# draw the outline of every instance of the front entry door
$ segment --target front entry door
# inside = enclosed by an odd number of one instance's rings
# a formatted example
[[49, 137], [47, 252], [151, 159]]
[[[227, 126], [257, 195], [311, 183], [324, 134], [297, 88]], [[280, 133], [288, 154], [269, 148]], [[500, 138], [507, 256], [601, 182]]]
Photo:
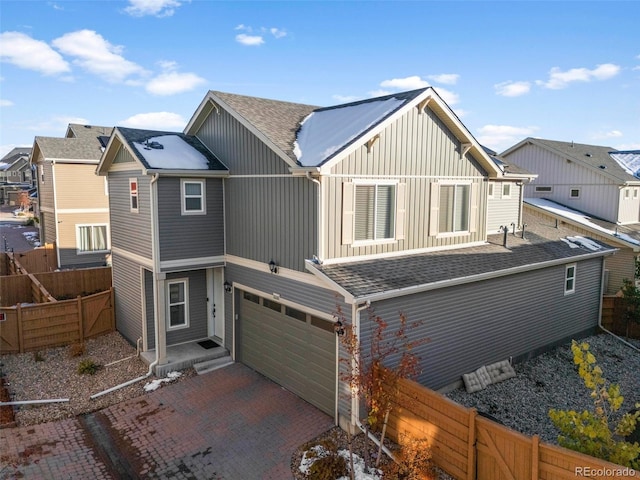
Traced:
[[207, 300], [208, 322], [208, 336], [217, 338], [224, 341], [224, 313], [223, 268], [207, 268]]

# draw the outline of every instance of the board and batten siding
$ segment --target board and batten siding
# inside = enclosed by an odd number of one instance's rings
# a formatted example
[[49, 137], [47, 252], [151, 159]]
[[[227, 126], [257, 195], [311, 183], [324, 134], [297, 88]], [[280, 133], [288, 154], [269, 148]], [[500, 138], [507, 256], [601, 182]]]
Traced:
[[[150, 194], [150, 177], [142, 174], [140, 170], [109, 172], [108, 177], [110, 208], [111, 244], [113, 249], [121, 249], [149, 259], [152, 259], [152, 249], [151, 238], [152, 232]], [[129, 178], [136, 178], [138, 182], [138, 213], [130, 212]]]
[[[410, 322], [423, 322], [419, 327], [410, 331], [413, 336], [430, 338], [429, 342], [414, 351], [420, 358], [421, 371], [416, 381], [433, 389], [439, 389], [461, 380], [461, 375], [473, 371], [482, 366], [513, 357], [524, 357], [531, 353], [560, 341], [592, 332], [598, 324], [602, 259], [596, 258], [578, 262], [576, 268], [575, 294], [564, 295], [565, 264], [492, 279], [373, 303], [374, 312], [389, 323], [390, 333], [398, 326], [399, 312], [403, 312]], [[374, 331], [363, 311], [360, 331], [362, 343], [367, 349]], [[391, 358], [390, 365], [399, 359]]]
[[219, 113], [213, 110], [198, 131], [196, 135], [223, 164], [227, 166], [231, 175], [242, 175], [289, 174], [288, 164], [230, 114], [221, 108]]
[[503, 196], [503, 187], [504, 183], [493, 183], [494, 196], [488, 198], [487, 215], [487, 234], [495, 234], [501, 232], [500, 227], [507, 226], [512, 231], [512, 223], [515, 223], [517, 229], [519, 229], [521, 224], [520, 213], [520, 198], [522, 186], [515, 183], [509, 183], [511, 192], [508, 198]]
[[142, 275], [140, 265], [114, 252], [112, 258], [112, 268], [116, 313], [116, 328], [131, 344], [135, 345], [138, 339], [142, 337], [142, 325], [143, 321], [142, 304], [143, 300], [142, 291]]
[[[486, 239], [486, 173], [477, 161], [468, 154], [461, 159], [461, 144], [439, 118], [428, 109], [422, 115], [415, 107], [384, 129], [368, 153], [365, 145], [359, 148], [333, 167], [329, 177], [321, 180], [326, 183], [323, 194], [327, 225], [325, 232], [325, 243], [327, 247], [327, 258], [339, 258], [363, 255], [380, 254], [426, 248], [447, 246], [480, 241]], [[342, 243], [343, 201], [343, 183], [354, 179], [377, 181], [391, 180], [406, 184], [405, 199], [404, 238], [395, 241], [363, 246], [346, 245]], [[460, 235], [434, 236], [429, 234], [431, 201], [431, 192], [437, 181], [456, 181], [473, 183], [477, 202], [471, 205], [470, 214], [474, 215], [475, 231]]]
[[637, 186], [630, 186], [620, 189], [619, 196], [619, 203], [618, 222], [622, 224], [638, 223], [640, 220], [640, 186], [636, 185]]
[[181, 179], [174, 177], [162, 177], [157, 181], [158, 195], [158, 208], [160, 260], [164, 261], [224, 255], [224, 197], [222, 179], [193, 179], [205, 181], [206, 214], [200, 215], [182, 215], [181, 210], [182, 197], [181, 192]]
[[304, 261], [318, 254], [317, 245], [317, 185], [304, 177], [285, 176], [287, 177], [273, 177], [229, 178], [225, 180], [226, 236], [226, 250], [228, 254], [250, 259], [267, 264], [272, 260], [282, 267], [305, 272]]
[[[581, 166], [536, 145], [525, 145], [505, 157], [507, 162], [511, 162], [531, 172], [538, 174], [538, 178], [525, 186], [525, 197], [549, 199], [575, 209], [580, 210], [613, 222], [618, 221], [618, 207], [619, 189], [617, 184], [612, 180], [588, 168]], [[570, 192], [571, 188], [580, 188], [580, 198], [570, 198]], [[536, 192], [536, 186], [552, 186], [552, 192]]]

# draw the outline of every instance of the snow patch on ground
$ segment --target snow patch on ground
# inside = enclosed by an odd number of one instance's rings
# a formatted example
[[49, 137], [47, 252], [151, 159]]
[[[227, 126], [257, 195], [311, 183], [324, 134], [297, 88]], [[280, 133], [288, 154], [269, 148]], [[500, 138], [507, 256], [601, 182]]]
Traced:
[[143, 388], [145, 392], [149, 392], [153, 391], [157, 389], [164, 383], [171, 382], [180, 377], [182, 373], [177, 371], [173, 371], [168, 373], [166, 378], [156, 379], [152, 381], [145, 384]]

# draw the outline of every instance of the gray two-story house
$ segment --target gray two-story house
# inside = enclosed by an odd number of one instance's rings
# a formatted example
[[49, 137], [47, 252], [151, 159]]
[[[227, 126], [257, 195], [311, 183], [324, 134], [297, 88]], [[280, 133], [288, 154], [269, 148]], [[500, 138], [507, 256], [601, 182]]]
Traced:
[[[233, 359], [257, 370], [338, 419], [357, 415], [358, 407], [338, 377], [339, 340], [334, 330], [337, 308], [367, 348], [374, 330], [368, 314], [381, 315], [394, 330], [402, 312], [422, 325], [410, 334], [431, 339], [417, 351], [422, 372], [417, 380], [435, 389], [460, 381], [461, 374], [502, 359], [523, 357], [557, 342], [593, 331], [598, 326], [603, 258], [615, 250], [559, 229], [528, 227], [524, 239], [520, 231], [521, 205], [503, 185], [512, 183], [516, 195], [530, 174], [507, 169], [489, 156], [432, 87], [325, 108], [209, 91], [181, 134], [116, 128], [98, 167], [98, 173], [109, 177], [113, 264], [118, 329], [132, 342], [142, 339], [143, 350], [155, 352], [156, 371], [163, 371], [175, 361], [172, 348], [210, 338], [227, 349]], [[487, 236], [492, 200], [504, 210], [498, 216], [509, 231]]]

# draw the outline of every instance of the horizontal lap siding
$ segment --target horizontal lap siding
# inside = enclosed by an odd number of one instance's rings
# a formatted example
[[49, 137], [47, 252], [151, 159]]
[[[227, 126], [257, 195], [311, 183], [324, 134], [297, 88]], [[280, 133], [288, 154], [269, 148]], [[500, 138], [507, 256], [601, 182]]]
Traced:
[[[141, 174], [139, 170], [110, 172], [108, 178], [110, 206], [111, 240], [113, 249], [122, 249], [149, 259], [152, 259], [151, 233], [152, 235], [150, 203], [150, 177]], [[137, 213], [132, 213], [130, 209], [129, 178], [138, 178], [138, 197], [139, 209]]]
[[[40, 154], [38, 160], [38, 164], [36, 172], [37, 176], [38, 198], [39, 205], [42, 207], [55, 208], [53, 182], [53, 167], [51, 162], [45, 162]], [[44, 182], [42, 182], [42, 177], [40, 174], [41, 168], [41, 164], [44, 174]]]
[[[523, 356], [537, 349], [596, 327], [599, 315], [601, 258], [577, 263], [576, 293], [564, 296], [565, 265], [564, 265], [453, 287], [377, 302], [373, 305], [376, 313], [389, 323], [391, 331], [398, 324], [399, 312], [404, 312], [410, 321], [424, 322], [420, 327], [412, 331], [413, 336], [430, 338], [430, 342], [415, 351], [421, 358], [422, 372], [417, 380], [428, 387], [436, 389], [460, 380], [461, 375], [484, 365], [513, 357]], [[374, 328], [367, 322], [364, 311], [361, 322], [361, 339], [365, 346], [370, 342]]]
[[221, 179], [207, 179], [205, 191], [206, 215], [181, 215], [181, 178], [160, 178], [157, 183], [158, 187], [158, 202], [160, 243], [160, 255], [161, 261], [224, 255], [224, 240], [223, 187]]
[[40, 214], [42, 218], [42, 230], [43, 238], [41, 238], [41, 243], [56, 243], [56, 225], [55, 216], [53, 213], [45, 212], [41, 212]]
[[147, 332], [146, 334], [147, 338], [147, 350], [155, 349], [155, 307], [154, 290], [153, 275], [150, 270], [144, 269], [144, 298], [146, 310], [145, 311], [145, 317]]
[[57, 205], [57, 209], [71, 209], [108, 208], [108, 198], [105, 187], [105, 177], [95, 175], [97, 164], [56, 164], [55, 169], [56, 183]]
[[109, 215], [106, 211], [102, 213], [58, 213], [58, 248], [60, 255], [60, 266], [63, 268], [75, 268], [97, 266], [101, 266], [105, 265], [107, 252], [93, 253], [77, 253], [78, 244], [77, 231], [77, 225], [107, 225], [107, 236], [109, 233]]
[[135, 344], [138, 338], [142, 338], [142, 307], [141, 274], [139, 265], [126, 258], [114, 253], [112, 257], [113, 285], [114, 286], [116, 310], [116, 325], [117, 329], [130, 343]]
[[[486, 183], [484, 179], [485, 172], [470, 155], [460, 159], [460, 143], [441, 121], [429, 109], [422, 115], [414, 108], [384, 130], [368, 154], [366, 146], [362, 146], [336, 165], [331, 172], [332, 177], [323, 180], [327, 185], [323, 200], [327, 215], [327, 228], [325, 234], [328, 258], [336, 258], [361, 255], [366, 255], [461, 244], [485, 240], [486, 225]], [[405, 239], [383, 244], [354, 247], [342, 244], [343, 188], [344, 177], [371, 179], [390, 179], [406, 184]], [[478, 189], [476, 216], [477, 224], [476, 232], [459, 236], [437, 238], [429, 235], [430, 193], [434, 182], [439, 179], [472, 179]]]
[[205, 269], [196, 271], [182, 272], [167, 274], [167, 281], [174, 279], [189, 278], [189, 328], [167, 331], [166, 335], [167, 345], [171, 345], [190, 341], [207, 337], [207, 295]]

